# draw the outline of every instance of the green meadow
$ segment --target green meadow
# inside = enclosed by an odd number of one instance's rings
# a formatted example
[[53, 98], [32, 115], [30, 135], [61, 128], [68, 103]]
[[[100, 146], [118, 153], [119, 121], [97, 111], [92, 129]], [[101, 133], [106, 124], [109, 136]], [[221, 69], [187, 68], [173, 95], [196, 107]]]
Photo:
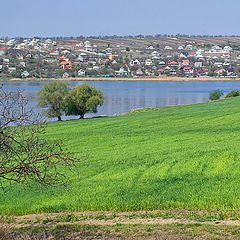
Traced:
[[195, 210], [199, 209], [216, 210], [240, 209], [240, 97], [201, 104], [137, 110], [121, 116], [48, 123], [47, 138], [51, 140], [61, 139], [67, 148], [81, 158], [82, 162], [78, 164], [77, 171], [64, 170], [72, 181], [68, 187], [46, 187], [33, 183], [23, 185], [13, 184], [0, 193], [0, 214], [22, 214], [44, 212], [99, 210], [127, 211], [136, 210], [173, 209], [179, 208]]

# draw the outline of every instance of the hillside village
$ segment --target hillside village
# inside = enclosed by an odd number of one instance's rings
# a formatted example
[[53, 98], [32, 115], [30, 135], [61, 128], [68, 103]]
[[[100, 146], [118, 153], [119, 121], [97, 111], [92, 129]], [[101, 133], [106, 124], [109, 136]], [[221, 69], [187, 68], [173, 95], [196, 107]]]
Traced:
[[49, 39], [32, 38], [28, 39], [19, 38], [13, 39], [0, 39], [0, 79], [15, 78], [70, 78], [89, 77], [162, 77], [167, 76], [190, 77], [240, 77], [240, 37], [146, 37], [110, 38], [95, 38], [63, 39], [59, 38]]

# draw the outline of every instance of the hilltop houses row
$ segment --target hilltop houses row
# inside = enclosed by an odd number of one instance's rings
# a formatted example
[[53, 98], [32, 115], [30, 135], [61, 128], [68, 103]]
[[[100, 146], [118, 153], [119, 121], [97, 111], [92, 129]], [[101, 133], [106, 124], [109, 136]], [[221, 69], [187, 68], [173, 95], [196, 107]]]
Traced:
[[33, 77], [39, 78], [48, 77], [65, 77], [63, 78], [74, 77], [98, 76], [107, 77], [133, 77], [156, 76], [170, 76], [193, 77], [205, 76], [228, 77], [239, 77], [240, 73], [240, 53], [228, 45], [222, 46], [214, 45], [206, 47], [188, 43], [184, 45], [172, 46], [165, 45], [159, 46], [148, 45], [144, 48], [134, 49], [116, 44], [116, 45], [109, 43], [98, 45], [90, 40], [72, 41], [33, 38], [31, 39], [20, 39], [0, 40], [0, 77], [16, 77], [20, 78]]

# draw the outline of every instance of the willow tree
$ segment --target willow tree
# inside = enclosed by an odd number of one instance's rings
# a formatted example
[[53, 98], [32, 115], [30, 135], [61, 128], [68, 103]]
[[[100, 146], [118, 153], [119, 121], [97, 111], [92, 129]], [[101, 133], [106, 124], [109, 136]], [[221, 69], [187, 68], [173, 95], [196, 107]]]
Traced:
[[97, 107], [102, 105], [104, 101], [103, 92], [99, 90], [87, 83], [83, 83], [83, 84], [77, 86], [71, 89], [67, 100], [67, 109], [66, 114], [69, 115], [77, 115], [81, 116], [78, 118], [83, 119], [85, 114], [88, 113], [97, 113]]
[[47, 108], [47, 109], [42, 111], [42, 114], [50, 118], [57, 117], [59, 122], [60, 120], [61, 122], [61, 116], [63, 115], [66, 108], [66, 98], [68, 94], [69, 90], [68, 87], [68, 83], [59, 81], [53, 81], [44, 85], [44, 87], [37, 93], [39, 93], [38, 104], [40, 107]]

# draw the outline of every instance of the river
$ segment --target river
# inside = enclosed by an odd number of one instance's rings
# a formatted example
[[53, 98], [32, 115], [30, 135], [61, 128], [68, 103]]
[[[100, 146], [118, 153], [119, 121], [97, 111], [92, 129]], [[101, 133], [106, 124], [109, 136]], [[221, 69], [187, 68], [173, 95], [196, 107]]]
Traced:
[[[145, 108], [169, 106], [187, 104], [191, 104], [207, 102], [209, 93], [214, 90], [219, 89], [226, 93], [234, 89], [240, 89], [240, 81], [170, 81], [95, 81], [91, 81], [88, 83], [104, 92], [105, 99], [104, 104], [98, 108], [98, 114], [86, 114], [85, 117], [102, 116], [110, 116], [116, 114], [122, 114], [136, 108]], [[42, 88], [46, 81], [3, 81], [2, 83], [4, 89], [10, 91], [16, 91], [16, 89], [24, 90], [24, 94], [28, 97], [30, 106], [40, 113], [42, 109], [37, 106], [38, 91]], [[84, 83], [83, 81], [69, 81], [71, 87]], [[72, 116], [64, 116], [63, 119], [77, 118]], [[55, 118], [50, 120], [56, 120]]]

